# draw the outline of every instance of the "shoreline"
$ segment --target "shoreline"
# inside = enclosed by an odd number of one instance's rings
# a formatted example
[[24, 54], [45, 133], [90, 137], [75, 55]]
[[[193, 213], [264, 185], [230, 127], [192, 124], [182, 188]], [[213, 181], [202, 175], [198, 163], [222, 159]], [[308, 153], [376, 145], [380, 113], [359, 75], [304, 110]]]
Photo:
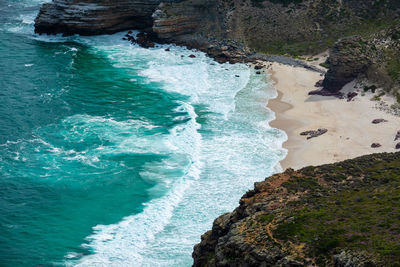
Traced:
[[[270, 126], [285, 131], [288, 137], [287, 141], [283, 143], [283, 148], [288, 149], [288, 154], [280, 163], [283, 170], [289, 168], [298, 169], [311, 165], [319, 165], [332, 163], [368, 154], [387, 152], [396, 152], [394, 137], [400, 128], [400, 117], [389, 114], [374, 107], [376, 102], [370, 100], [374, 95], [370, 92], [361, 97], [361, 93], [350, 102], [345, 99], [314, 95], [309, 97], [308, 92], [316, 89], [314, 84], [322, 78], [320, 73], [301, 67], [290, 66], [275, 62], [266, 62], [266, 71], [278, 94], [277, 98], [268, 101], [267, 107], [275, 113], [275, 120], [270, 122]], [[325, 128], [328, 132], [318, 137], [307, 140], [305, 136], [299, 134], [304, 131], [315, 130]], [[343, 88], [344, 92], [352, 91], [356, 88], [354, 83], [350, 83]], [[384, 119], [388, 121], [378, 124], [372, 124], [373, 119]], [[385, 96], [383, 100], [388, 102], [393, 101], [392, 97]], [[381, 147], [371, 148], [372, 143], [379, 143]]]

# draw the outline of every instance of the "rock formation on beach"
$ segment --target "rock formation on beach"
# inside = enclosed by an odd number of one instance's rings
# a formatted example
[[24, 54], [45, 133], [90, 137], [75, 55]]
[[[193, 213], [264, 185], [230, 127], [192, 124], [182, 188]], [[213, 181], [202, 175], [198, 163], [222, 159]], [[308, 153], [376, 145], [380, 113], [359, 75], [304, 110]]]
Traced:
[[398, 266], [400, 258], [400, 152], [370, 155], [338, 163], [314, 167], [307, 167], [297, 171], [289, 169], [283, 173], [272, 176], [262, 182], [255, 183], [255, 188], [247, 192], [240, 201], [240, 205], [233, 212], [225, 214], [215, 220], [212, 229], [203, 235], [199, 244], [195, 246], [193, 254], [194, 266], [365, 266]]
[[396, 25], [378, 32], [367, 37], [354, 36], [342, 39], [334, 44], [327, 62], [329, 69], [322, 84], [325, 89], [332, 92], [336, 92], [341, 89], [344, 85], [358, 77], [366, 78], [371, 82], [379, 86], [384, 88], [388, 91], [399, 92], [400, 86], [400, 23], [397, 23]]

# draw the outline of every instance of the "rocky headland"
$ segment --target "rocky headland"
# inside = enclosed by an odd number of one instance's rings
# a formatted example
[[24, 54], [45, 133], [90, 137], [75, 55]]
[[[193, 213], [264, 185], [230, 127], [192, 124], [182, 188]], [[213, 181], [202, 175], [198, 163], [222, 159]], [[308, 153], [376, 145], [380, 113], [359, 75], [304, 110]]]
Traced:
[[315, 167], [311, 166], [297, 171], [288, 168], [284, 173], [274, 175], [261, 182], [255, 183], [254, 189], [247, 192], [240, 201], [240, 205], [233, 212], [224, 214], [215, 220], [212, 229], [203, 235], [199, 244], [195, 246], [193, 254], [194, 266], [398, 266], [400, 259], [400, 197], [400, 153], [383, 153], [370, 155], [334, 164]]

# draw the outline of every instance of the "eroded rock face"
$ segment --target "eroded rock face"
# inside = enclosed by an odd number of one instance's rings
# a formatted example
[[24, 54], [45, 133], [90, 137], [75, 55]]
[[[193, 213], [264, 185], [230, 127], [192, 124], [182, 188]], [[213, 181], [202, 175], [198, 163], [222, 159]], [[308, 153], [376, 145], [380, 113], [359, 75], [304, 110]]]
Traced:
[[153, 22], [151, 16], [161, 0], [91, 0], [53, 0], [51, 3], [44, 3], [35, 21], [35, 33], [42, 33], [53, 34], [62, 33], [65, 35], [79, 34], [84, 35], [90, 35], [114, 33], [120, 31], [128, 29], [148, 29], [152, 27]]

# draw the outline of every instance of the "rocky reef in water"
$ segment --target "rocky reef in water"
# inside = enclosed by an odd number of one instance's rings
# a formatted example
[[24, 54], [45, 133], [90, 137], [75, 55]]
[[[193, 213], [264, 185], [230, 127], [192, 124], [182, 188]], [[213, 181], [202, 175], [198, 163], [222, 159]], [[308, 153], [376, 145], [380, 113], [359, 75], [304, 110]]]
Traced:
[[365, 156], [343, 162], [315, 167], [307, 167], [297, 171], [289, 169], [283, 173], [275, 175], [255, 184], [254, 189], [248, 192], [241, 198], [239, 206], [233, 212], [225, 214], [215, 220], [212, 229], [203, 235], [199, 244], [195, 246], [193, 254], [194, 266], [358, 266], [398, 266], [400, 262], [400, 153], [385, 153]]

